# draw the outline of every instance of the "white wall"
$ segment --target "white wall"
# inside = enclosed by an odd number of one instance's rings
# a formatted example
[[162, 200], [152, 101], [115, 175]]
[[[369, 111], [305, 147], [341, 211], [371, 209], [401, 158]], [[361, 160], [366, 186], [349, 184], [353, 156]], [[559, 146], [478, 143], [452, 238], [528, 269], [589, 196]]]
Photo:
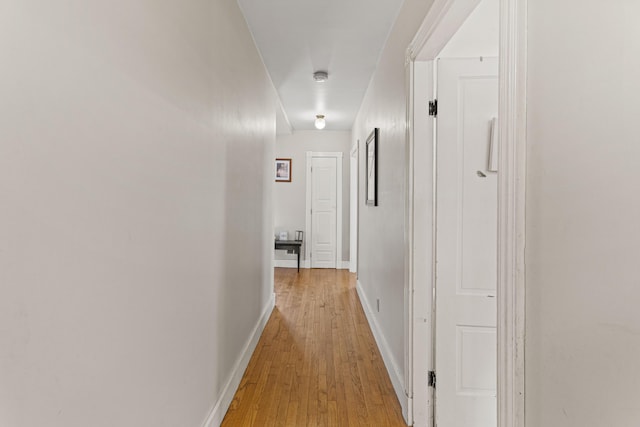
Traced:
[[[343, 184], [342, 243], [343, 251], [342, 258], [345, 262], [350, 260], [349, 245], [349, 190], [350, 186], [349, 173], [350, 138], [352, 133], [346, 131], [326, 131], [295, 131], [289, 135], [278, 135], [275, 149], [277, 158], [292, 158], [292, 182], [276, 182], [274, 193], [274, 234], [283, 231], [288, 231], [290, 238], [296, 230], [305, 230], [306, 183], [306, 153], [311, 151], [320, 152], [344, 152], [343, 163]], [[278, 249], [275, 253], [275, 260], [297, 260], [297, 256]], [[301, 261], [305, 258], [304, 245], [301, 254]], [[308, 239], [305, 235], [305, 244]]]
[[640, 312], [637, 307], [640, 300], [640, 199], [638, 193], [640, 178], [640, 141], [638, 129], [640, 82], [640, 28], [636, 20], [640, 13], [640, 1], [626, 0], [613, 2], [536, 0], [529, 3], [528, 113], [526, 289], [526, 406], [527, 426], [563, 427], [592, 426], [632, 427], [640, 424], [640, 365]]
[[224, 416], [223, 390], [272, 295], [272, 165], [274, 155], [276, 102], [274, 91], [235, 1], [196, 2], [164, 1], [81, 1], [7, 0], [0, 5], [0, 159], [0, 425], [10, 427], [201, 426], [217, 402]]
[[[360, 140], [360, 165], [365, 165], [365, 140], [375, 127], [380, 127], [378, 189], [379, 207], [366, 206], [361, 195], [359, 202], [359, 255], [358, 276], [365, 305], [371, 308], [372, 324], [388, 370], [406, 414], [407, 400], [404, 396], [405, 354], [404, 318], [405, 248], [406, 156], [407, 72], [405, 68], [405, 52], [431, 5], [432, 1], [407, 0], [403, 5], [395, 25], [390, 34], [354, 125], [352, 136], [353, 141]], [[364, 194], [365, 171], [363, 166], [360, 171], [360, 195]], [[379, 313], [376, 305], [378, 298], [380, 303]]]

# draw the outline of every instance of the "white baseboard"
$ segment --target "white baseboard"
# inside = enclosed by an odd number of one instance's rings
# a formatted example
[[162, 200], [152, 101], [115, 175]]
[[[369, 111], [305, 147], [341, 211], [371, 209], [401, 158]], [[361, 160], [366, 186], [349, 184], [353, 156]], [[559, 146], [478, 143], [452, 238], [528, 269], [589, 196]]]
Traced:
[[231, 372], [229, 379], [225, 385], [221, 394], [202, 427], [219, 427], [223, 420], [236, 392], [253, 353], [266, 324], [275, 306], [275, 292], [264, 309], [261, 316]]
[[360, 301], [379, 349], [381, 353], [384, 363], [389, 375], [396, 394], [401, 405], [403, 414], [405, 421], [410, 420], [410, 411], [409, 413], [410, 400], [406, 394], [404, 384], [404, 377], [391, 353], [389, 346], [378, 324], [371, 306], [370, 306], [361, 283], [358, 279], [357, 284], [357, 290]]
[[[275, 259], [273, 262], [274, 267], [281, 268], [297, 268], [297, 260], [293, 260]], [[305, 264], [306, 264], [304, 260], [300, 260], [300, 268], [307, 268]]]
[[[281, 268], [297, 268], [297, 260], [292, 260], [274, 259], [273, 262], [274, 267]], [[343, 269], [350, 270], [350, 261], [343, 261], [338, 265], [338, 269]], [[300, 269], [304, 268], [306, 269], [310, 268], [310, 263], [306, 260], [300, 260]]]

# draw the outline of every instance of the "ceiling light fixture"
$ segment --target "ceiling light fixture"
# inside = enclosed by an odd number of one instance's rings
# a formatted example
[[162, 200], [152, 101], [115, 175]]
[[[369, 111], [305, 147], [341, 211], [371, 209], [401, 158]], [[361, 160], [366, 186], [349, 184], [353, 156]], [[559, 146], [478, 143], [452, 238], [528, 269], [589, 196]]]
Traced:
[[316, 115], [315, 125], [316, 129], [320, 130], [324, 129], [326, 125], [325, 116], [320, 114], [318, 115]]
[[315, 73], [314, 71], [313, 77], [316, 82], [321, 83], [326, 82], [328, 78], [328, 73], [325, 71], [316, 71]]

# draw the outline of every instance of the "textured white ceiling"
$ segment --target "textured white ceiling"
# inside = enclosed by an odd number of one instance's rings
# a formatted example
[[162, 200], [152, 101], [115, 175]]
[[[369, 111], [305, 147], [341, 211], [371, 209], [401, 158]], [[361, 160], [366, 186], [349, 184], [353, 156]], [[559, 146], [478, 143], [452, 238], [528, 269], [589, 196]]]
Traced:
[[[294, 130], [314, 129], [313, 124], [316, 114], [326, 115], [327, 130], [350, 130], [383, 47], [403, 0], [329, 0], [323, 1], [301, 0], [238, 0], [281, 100], [285, 112]], [[328, 71], [329, 79], [324, 83], [316, 83], [313, 79], [313, 71]]]

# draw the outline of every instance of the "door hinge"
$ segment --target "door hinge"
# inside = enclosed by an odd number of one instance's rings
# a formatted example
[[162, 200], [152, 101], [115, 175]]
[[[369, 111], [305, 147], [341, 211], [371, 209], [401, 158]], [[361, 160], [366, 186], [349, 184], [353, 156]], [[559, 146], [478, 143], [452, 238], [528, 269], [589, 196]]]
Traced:
[[436, 375], [435, 371], [429, 371], [428, 374], [428, 386], [431, 387], [435, 388], [436, 386]]
[[429, 101], [429, 116], [437, 117], [438, 106], [437, 99], [432, 100], [434, 101]]

